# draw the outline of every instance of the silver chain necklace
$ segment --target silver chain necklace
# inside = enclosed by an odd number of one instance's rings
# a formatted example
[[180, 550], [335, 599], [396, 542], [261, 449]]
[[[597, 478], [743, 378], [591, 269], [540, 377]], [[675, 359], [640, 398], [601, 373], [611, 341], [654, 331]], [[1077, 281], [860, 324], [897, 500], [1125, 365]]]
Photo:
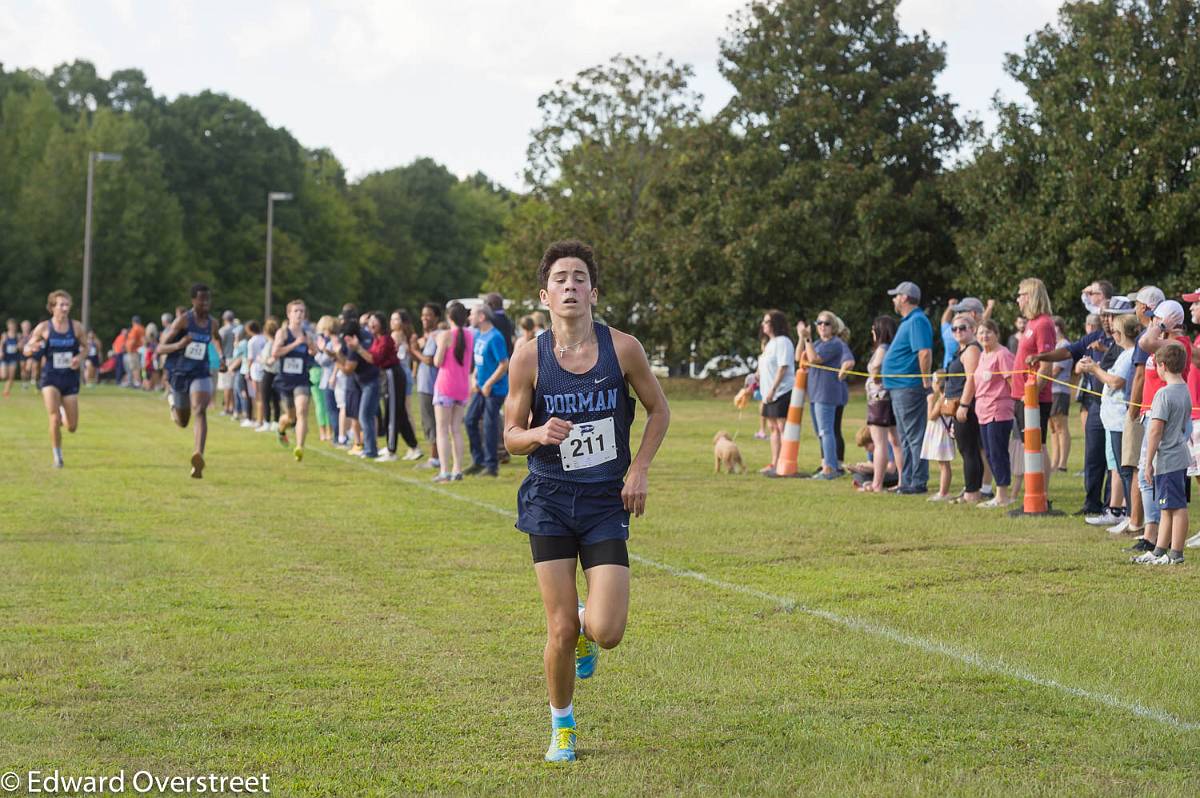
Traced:
[[[581, 346], [589, 340], [591, 336], [591, 331], [589, 331], [581, 340], [573, 344], [564, 345], [556, 343], [555, 347], [560, 358], [564, 356], [567, 351], [574, 350]], [[558, 334], [554, 333], [556, 342], [560, 340]]]

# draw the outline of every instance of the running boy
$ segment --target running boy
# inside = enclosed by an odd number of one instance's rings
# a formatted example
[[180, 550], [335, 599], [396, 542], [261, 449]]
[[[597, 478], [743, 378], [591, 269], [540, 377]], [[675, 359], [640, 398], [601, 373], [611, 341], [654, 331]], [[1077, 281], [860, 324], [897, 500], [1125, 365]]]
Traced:
[[1188, 516], [1186, 490], [1187, 476], [1186, 472], [1191, 460], [1188, 446], [1190, 432], [1191, 400], [1183, 375], [1189, 353], [1179, 342], [1168, 342], [1155, 353], [1158, 375], [1165, 384], [1154, 396], [1149, 414], [1145, 476], [1154, 486], [1154, 496], [1161, 514], [1155, 550], [1134, 557], [1132, 562], [1157, 565], [1175, 565], [1184, 563], [1183, 549], [1188, 530]]
[[[543, 657], [553, 725], [546, 761], [575, 761], [577, 740], [573, 706], [575, 679], [593, 675], [600, 649], [616, 647], [624, 633], [628, 614], [630, 578], [627, 544], [630, 513], [639, 518], [645, 510], [648, 469], [670, 425], [667, 401], [638, 339], [593, 321], [592, 310], [598, 299], [597, 268], [592, 248], [578, 241], [559, 241], [548, 247], [539, 265], [540, 300], [550, 308], [551, 328], [532, 345], [519, 348], [512, 357], [504, 439], [510, 453], [527, 455], [530, 473], [518, 491], [518, 529], [529, 534], [533, 561], [547, 619], [548, 635]], [[634, 408], [627, 389], [631, 385], [649, 415], [638, 453], [631, 457], [629, 444]], [[579, 560], [589, 589], [586, 604], [578, 600], [575, 561]]]
[[[191, 476], [200, 480], [205, 466], [204, 455], [207, 431], [207, 408], [213, 392], [213, 382], [209, 365], [209, 347], [217, 335], [217, 321], [210, 316], [211, 294], [207, 285], [197, 283], [191, 289], [192, 309], [179, 315], [163, 335], [158, 350], [160, 354], [169, 355], [178, 353], [171, 363], [170, 381], [172, 418], [179, 427], [186, 428], [191, 415], [195, 414], [194, 451], [191, 460]], [[218, 369], [223, 372], [226, 368], [224, 357], [218, 348]]]
[[33, 330], [24, 346], [24, 354], [39, 361], [44, 357], [46, 362], [38, 383], [48, 415], [54, 468], [64, 468], [61, 428], [65, 423], [69, 432], [74, 433], [79, 425], [78, 395], [80, 386], [80, 350], [84, 335], [83, 324], [70, 318], [72, 299], [67, 291], [57, 290], [48, 295], [47, 309], [52, 313], [51, 319], [40, 323]]
[[287, 324], [278, 330], [273, 343], [272, 356], [281, 364], [279, 376], [275, 379], [275, 387], [283, 400], [287, 414], [279, 420], [278, 437], [280, 443], [286, 447], [288, 443], [287, 428], [295, 425], [297, 442], [292, 454], [298, 463], [303, 458], [308, 422], [308, 409], [311, 397], [311, 387], [308, 373], [316, 348], [315, 340], [307, 328], [307, 310], [305, 301], [298, 299], [288, 303], [286, 311]]

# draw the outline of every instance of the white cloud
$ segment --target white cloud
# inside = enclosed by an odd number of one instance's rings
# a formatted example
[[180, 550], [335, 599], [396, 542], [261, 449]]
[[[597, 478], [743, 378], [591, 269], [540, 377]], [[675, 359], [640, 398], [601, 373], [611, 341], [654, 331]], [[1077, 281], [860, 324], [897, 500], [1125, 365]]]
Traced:
[[278, 57], [294, 57], [296, 53], [304, 52], [312, 37], [314, 17], [310, 6], [278, 0], [262, 13], [264, 6], [248, 8], [245, 16], [228, 36], [237, 57], [247, 60]]
[[101, 63], [110, 63], [108, 49], [85, 28], [84, 19], [75, 5], [65, 0], [34, 0], [30, 2], [0, 4], [0, 48], [6, 68], [33, 67], [45, 71], [62, 62], [85, 58]]

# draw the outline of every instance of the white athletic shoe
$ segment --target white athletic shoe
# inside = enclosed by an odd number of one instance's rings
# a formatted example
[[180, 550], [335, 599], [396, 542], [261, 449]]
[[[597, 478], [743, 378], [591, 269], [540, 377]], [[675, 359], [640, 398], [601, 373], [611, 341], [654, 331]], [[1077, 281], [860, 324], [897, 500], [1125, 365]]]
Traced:
[[384, 463], [387, 462], [396, 462], [398, 459], [395, 454], [387, 451], [383, 451], [378, 456], [374, 458], [374, 462]]
[[1200, 548], [1200, 532], [1198, 532], [1186, 540], [1185, 545], [1186, 548]]
[[1094, 526], [1103, 526], [1107, 527], [1116, 523], [1121, 517], [1115, 515], [1110, 511], [1106, 509], [1105, 513], [1085, 516], [1085, 523]]
[[1125, 533], [1130, 525], [1130, 520], [1128, 516], [1124, 516], [1114, 525], [1107, 528], [1108, 534], [1119, 535]]
[[254, 420], [246, 419], [241, 422], [240, 426], [244, 428], [256, 428], [257, 426]]
[[277, 432], [279, 428], [278, 422], [271, 422], [269, 426], [269, 430], [273, 432]]
[[1156, 561], [1160, 558], [1151, 551], [1147, 551], [1129, 560], [1133, 563], [1146, 565], [1153, 564], [1157, 564]]
[[255, 427], [254, 431], [260, 433], [270, 432], [271, 430], [270, 425], [264, 423]]
[[408, 449], [402, 459], [406, 461], [413, 461], [421, 459], [423, 455], [422, 451], [416, 447]]

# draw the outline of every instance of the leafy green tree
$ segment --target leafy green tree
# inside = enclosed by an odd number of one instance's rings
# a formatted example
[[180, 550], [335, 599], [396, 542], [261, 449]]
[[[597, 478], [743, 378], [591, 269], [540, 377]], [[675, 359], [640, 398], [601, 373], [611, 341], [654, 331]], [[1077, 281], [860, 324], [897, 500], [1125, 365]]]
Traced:
[[80, 301], [82, 290], [82, 263], [87, 157], [89, 151], [121, 152], [121, 162], [97, 165], [94, 208], [92, 306], [94, 326], [108, 337], [135, 312], [149, 318], [175, 302], [176, 286], [182, 280], [185, 257], [181, 210], [167, 189], [159, 156], [149, 145], [148, 130], [136, 120], [103, 108], [92, 114], [82, 114], [74, 128], [50, 127], [39, 158], [23, 167], [28, 173], [18, 192], [10, 217], [15, 234], [12, 248], [6, 248], [3, 292], [11, 307], [30, 317], [44, 316], [44, 299], [51, 289], [66, 288]]
[[583, 70], [570, 82], [561, 82], [537, 101], [543, 116], [528, 148], [526, 179], [532, 187], [533, 203], [520, 204], [508, 223], [502, 243], [493, 248], [489, 285], [515, 297], [536, 297], [535, 268], [547, 244], [556, 239], [572, 237], [587, 241], [595, 248], [600, 266], [601, 314], [613, 324], [646, 335], [656, 314], [650, 291], [659, 258], [653, 192], [655, 184], [664, 178], [670, 162], [670, 132], [698, 122], [700, 96], [688, 88], [692, 68], [669, 60], [652, 62], [640, 57], [617, 56], [606, 64]]
[[969, 287], [981, 294], [1009, 295], [1019, 278], [1036, 275], [1046, 281], [1056, 306], [1073, 306], [1082, 285], [1106, 277], [1124, 291], [1152, 282], [1169, 291], [1193, 290], [1200, 279], [1200, 104], [1195, 82], [1200, 70], [1200, 5], [1192, 0], [1103, 0], [1064, 4], [1056, 22], [1028, 38], [1024, 52], [1008, 57], [1005, 71], [1024, 86], [1029, 96], [1028, 104], [1007, 103], [999, 106], [999, 125], [993, 137], [976, 136], [974, 158], [947, 181], [947, 190], [963, 219], [957, 237]]
[[[753, 319], [766, 307], [780, 307], [793, 316], [810, 317], [826, 307], [844, 318], [863, 344], [871, 316], [891, 309], [885, 291], [903, 279], [919, 280], [927, 298], [939, 296], [949, 283], [958, 262], [951, 235], [950, 215], [936, 185], [944, 160], [957, 146], [963, 134], [948, 96], [937, 93], [934, 81], [944, 66], [944, 51], [925, 34], [907, 35], [898, 25], [895, 0], [783, 0], [748, 5], [735, 19], [729, 37], [722, 42], [722, 72], [736, 92], [716, 121], [725, 129], [707, 135], [705, 162], [694, 162], [681, 192], [683, 217], [696, 225], [696, 212], [710, 235], [678, 250], [670, 265], [687, 273], [673, 280], [679, 293], [662, 299], [667, 305], [694, 302], [697, 279], [706, 285], [707, 308], [725, 297], [719, 325], [690, 322], [704, 354], [731, 345], [745, 351], [757, 327]], [[721, 194], [719, 204], [694, 198], [705, 166], [711, 166], [710, 185]]]
[[364, 291], [373, 301], [392, 307], [406, 306], [411, 310], [424, 301], [441, 301], [477, 293], [485, 275], [484, 247], [499, 236], [509, 209], [505, 194], [481, 175], [461, 182], [443, 166], [425, 157], [406, 166], [368, 175], [353, 190], [362, 200], [371, 235], [384, 251], [381, 260], [365, 279]]

